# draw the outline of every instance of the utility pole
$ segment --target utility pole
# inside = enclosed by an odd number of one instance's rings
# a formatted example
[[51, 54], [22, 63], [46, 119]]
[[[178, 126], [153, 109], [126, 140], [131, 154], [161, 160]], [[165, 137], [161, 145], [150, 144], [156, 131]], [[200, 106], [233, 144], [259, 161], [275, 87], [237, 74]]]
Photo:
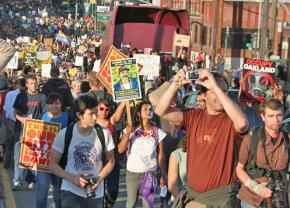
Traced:
[[211, 66], [212, 68], [215, 64], [216, 48], [216, 36], [217, 32], [218, 18], [218, 0], [214, 0], [214, 17], [213, 24], [214, 22], [211, 36]]
[[265, 60], [265, 57], [267, 53], [267, 43], [268, 29], [268, 25], [269, 7], [269, 0], [264, 0], [262, 10], [262, 20], [261, 25], [260, 42], [260, 59]]
[[267, 45], [270, 45], [269, 51], [273, 52], [275, 36], [275, 31], [277, 11], [277, 0], [272, 0], [272, 6], [271, 10], [272, 10], [271, 15], [271, 19], [270, 28], [269, 37], [268, 44], [269, 42], [272, 43]]

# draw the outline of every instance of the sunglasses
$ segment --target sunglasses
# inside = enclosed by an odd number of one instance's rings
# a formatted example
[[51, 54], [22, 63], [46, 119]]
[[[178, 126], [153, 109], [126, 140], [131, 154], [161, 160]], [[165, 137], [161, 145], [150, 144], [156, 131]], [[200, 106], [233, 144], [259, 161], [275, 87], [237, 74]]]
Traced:
[[111, 110], [108, 108], [100, 107], [99, 109], [100, 111], [104, 111], [109, 112]]

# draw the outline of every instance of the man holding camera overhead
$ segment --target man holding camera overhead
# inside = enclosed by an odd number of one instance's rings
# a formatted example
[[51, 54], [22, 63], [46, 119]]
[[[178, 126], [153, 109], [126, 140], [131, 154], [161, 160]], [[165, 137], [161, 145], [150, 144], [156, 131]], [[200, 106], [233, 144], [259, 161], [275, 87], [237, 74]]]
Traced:
[[283, 119], [283, 107], [281, 102], [276, 99], [270, 99], [261, 104], [260, 109], [261, 117], [264, 122], [264, 126], [259, 128], [253, 129], [252, 132], [245, 137], [242, 143], [239, 155], [239, 161], [236, 169], [237, 175], [242, 184], [239, 194], [239, 198], [242, 200], [241, 203], [242, 208], [267, 207], [275, 207], [288, 208], [288, 184], [287, 175], [289, 160], [289, 138], [288, 133], [280, 131], [280, 127]]
[[62, 178], [61, 195], [61, 203], [63, 208], [103, 208], [104, 184], [103, 180], [113, 169], [115, 162], [113, 148], [114, 150], [114, 145], [112, 137], [108, 130], [96, 125], [97, 115], [97, 103], [96, 99], [89, 95], [82, 95], [74, 102], [74, 108], [79, 121], [76, 123], [63, 129], [57, 134], [52, 147], [52, 153], [50, 163], [50, 169], [57, 176]]
[[235, 168], [238, 161], [238, 153], [241, 134], [247, 133], [248, 129], [248, 120], [237, 104], [234, 103], [227, 95], [227, 84], [222, 74], [212, 73], [205, 69], [199, 69], [199, 79], [194, 83], [201, 85], [201, 95], [206, 103], [206, 109], [190, 109], [183, 112], [179, 109], [170, 107], [170, 102], [173, 98], [181, 85], [192, 82], [186, 78], [186, 73], [181, 69], [173, 78], [172, 84], [164, 94], [155, 108], [155, 112], [163, 118], [173, 123], [178, 127], [184, 127], [188, 138], [187, 171], [187, 175], [188, 183], [174, 202], [173, 207], [185, 207], [189, 202], [193, 200], [213, 208], [236, 208], [238, 203], [236, 196], [238, 189], [236, 184], [237, 178], [235, 172]]

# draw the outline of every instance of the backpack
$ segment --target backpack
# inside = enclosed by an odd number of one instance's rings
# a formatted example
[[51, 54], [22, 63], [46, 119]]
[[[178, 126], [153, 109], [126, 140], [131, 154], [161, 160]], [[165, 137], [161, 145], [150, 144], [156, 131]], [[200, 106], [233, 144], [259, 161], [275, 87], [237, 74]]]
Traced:
[[[286, 177], [287, 171], [288, 170], [270, 170], [262, 168], [258, 168], [256, 163], [257, 161], [257, 149], [259, 140], [261, 140], [264, 151], [265, 153], [265, 148], [266, 137], [265, 128], [263, 127], [257, 127], [252, 130], [252, 134], [251, 139], [249, 145], [248, 160], [246, 166], [245, 164], [245, 169], [249, 176], [253, 179], [259, 178], [265, 176], [269, 174], [276, 176], [281, 176], [282, 178]], [[286, 147], [288, 151], [288, 157], [290, 161], [290, 147], [288, 134], [286, 132], [282, 131], [283, 137], [283, 142]], [[269, 165], [267, 158], [266, 157], [266, 161]]]
[[[75, 124], [76, 123], [72, 123], [66, 128], [65, 137], [64, 146], [64, 150], [61, 158], [59, 164], [63, 169], [65, 169], [67, 162], [68, 151], [71, 141], [73, 134], [73, 128]], [[96, 124], [95, 127], [97, 134], [98, 137], [102, 146], [102, 161], [104, 161], [105, 157], [105, 138], [104, 133], [101, 126], [98, 124]]]

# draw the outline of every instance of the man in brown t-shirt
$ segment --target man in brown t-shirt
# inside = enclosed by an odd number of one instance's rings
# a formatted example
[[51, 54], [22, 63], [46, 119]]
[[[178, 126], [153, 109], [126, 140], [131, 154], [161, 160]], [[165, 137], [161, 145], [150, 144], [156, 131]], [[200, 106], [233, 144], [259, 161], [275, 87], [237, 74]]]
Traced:
[[[285, 139], [289, 139], [287, 134], [282, 134], [279, 129], [283, 119], [283, 113], [282, 109], [283, 107], [280, 101], [276, 99], [271, 99], [261, 104], [260, 111], [262, 120], [264, 121], [264, 127], [255, 130], [257, 133], [252, 132], [245, 137], [241, 145], [238, 164], [236, 168], [237, 175], [242, 183], [242, 186], [239, 192], [239, 197], [242, 201], [241, 204], [243, 208], [256, 207], [263, 207], [266, 202], [271, 203], [269, 199], [272, 195], [272, 191], [265, 186], [269, 180], [286, 180], [286, 185], [287, 183], [286, 174], [289, 162], [287, 144], [285, 145]], [[254, 137], [256, 137], [257, 144], [256, 149], [254, 149]], [[251, 155], [256, 155], [254, 160]], [[280, 206], [284, 208], [289, 206]], [[275, 175], [272, 170], [275, 170]], [[279, 174], [276, 173], [280, 170]], [[248, 152], [252, 151], [251, 154]], [[262, 168], [264, 171], [261, 172]]]
[[161, 98], [155, 109], [156, 113], [163, 118], [173, 123], [178, 127], [184, 126], [188, 137], [187, 170], [187, 183], [188, 187], [185, 188], [184, 196], [179, 196], [173, 207], [182, 207], [189, 201], [193, 199], [209, 207], [234, 208], [237, 201], [234, 186], [230, 186], [237, 180], [235, 173], [235, 167], [238, 161], [238, 155], [240, 140], [240, 135], [248, 132], [248, 120], [237, 104], [234, 103], [227, 95], [227, 84], [223, 76], [219, 74], [214, 74], [205, 69], [199, 70], [199, 79], [195, 83], [202, 86], [201, 95], [206, 103], [206, 110], [196, 109], [191, 109], [183, 112], [178, 109], [169, 106], [170, 102], [174, 97], [179, 87], [183, 84], [192, 82], [185, 79], [185, 73], [182, 69], [174, 76], [171, 85]]

